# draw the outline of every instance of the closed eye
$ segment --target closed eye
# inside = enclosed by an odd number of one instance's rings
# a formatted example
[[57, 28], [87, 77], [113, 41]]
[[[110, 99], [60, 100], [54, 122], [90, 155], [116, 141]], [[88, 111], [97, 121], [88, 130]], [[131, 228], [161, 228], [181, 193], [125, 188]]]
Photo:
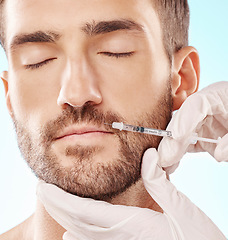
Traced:
[[28, 69], [33, 69], [31, 70], [36, 69], [37, 69], [43, 66], [56, 59], [58, 58], [49, 58], [51, 59], [47, 59], [43, 61], [38, 63], [25, 65], [25, 68]]
[[101, 54], [105, 55], [109, 57], [121, 58], [128, 57], [132, 56], [134, 53], [134, 51], [130, 51], [132, 52], [124, 52], [120, 53], [106, 52], [100, 52], [97, 54]]

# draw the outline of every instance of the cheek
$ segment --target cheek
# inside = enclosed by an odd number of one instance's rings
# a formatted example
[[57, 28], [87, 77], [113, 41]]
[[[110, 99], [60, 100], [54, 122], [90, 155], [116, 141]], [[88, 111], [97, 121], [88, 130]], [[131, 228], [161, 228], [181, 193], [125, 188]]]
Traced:
[[9, 75], [9, 91], [11, 103], [15, 116], [19, 121], [26, 122], [37, 121], [41, 115], [46, 117], [47, 115], [52, 113], [54, 108], [54, 103], [56, 106], [57, 92], [58, 92], [57, 87], [57, 83], [53, 83], [55, 76], [51, 76], [48, 74], [45, 75], [45, 78], [39, 78], [39, 74], [21, 74], [17, 72], [15, 74], [11, 71]]
[[109, 105], [114, 109], [115, 109], [123, 116], [129, 117], [129, 119], [133, 119], [136, 114], [140, 115], [142, 113], [148, 112], [148, 109], [152, 109], [156, 107], [161, 96], [163, 95], [167, 88], [167, 84], [169, 77], [169, 68], [164, 67], [164, 61], [163, 63], [163, 67], [155, 62], [151, 61], [149, 57], [146, 59], [142, 60], [134, 63], [134, 64], [122, 66], [121, 68], [117, 69], [113, 68], [109, 68], [103, 76], [103, 86], [110, 91], [103, 91], [106, 97], [104, 98], [109, 100]]

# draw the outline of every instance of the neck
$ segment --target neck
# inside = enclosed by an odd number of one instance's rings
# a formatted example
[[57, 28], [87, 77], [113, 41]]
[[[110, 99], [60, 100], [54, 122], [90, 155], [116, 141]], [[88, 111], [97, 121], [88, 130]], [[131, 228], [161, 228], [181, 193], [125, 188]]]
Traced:
[[35, 225], [33, 226], [34, 232], [34, 236], [33, 240], [41, 240], [39, 239], [46, 240], [54, 239], [57, 240], [62, 240], [62, 237], [64, 233], [66, 230], [55, 221], [48, 213], [45, 209], [42, 203], [38, 200], [37, 203], [36, 212], [35, 212], [33, 224]]
[[142, 179], [140, 179], [134, 184], [124, 192], [113, 198], [106, 201], [108, 202], [115, 205], [122, 205], [138, 207], [143, 208], [148, 208], [155, 211], [162, 212], [163, 212], [159, 205], [155, 202], [145, 189]]

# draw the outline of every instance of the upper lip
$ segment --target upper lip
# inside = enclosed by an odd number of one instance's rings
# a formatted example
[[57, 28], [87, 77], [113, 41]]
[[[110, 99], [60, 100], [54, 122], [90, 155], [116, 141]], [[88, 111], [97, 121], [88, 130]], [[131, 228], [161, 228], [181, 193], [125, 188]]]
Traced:
[[57, 137], [54, 139], [59, 139], [67, 136], [74, 135], [79, 135], [83, 134], [96, 132], [107, 133], [112, 133], [111, 131], [107, 131], [105, 128], [93, 126], [80, 126], [82, 127], [76, 126], [68, 126], [70, 127], [65, 127], [63, 130], [58, 133], [57, 132]]

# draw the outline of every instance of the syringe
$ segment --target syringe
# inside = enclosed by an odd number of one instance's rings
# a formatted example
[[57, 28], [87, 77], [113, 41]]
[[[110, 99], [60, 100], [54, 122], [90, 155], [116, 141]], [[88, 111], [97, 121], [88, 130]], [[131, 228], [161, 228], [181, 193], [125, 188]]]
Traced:
[[[164, 137], [171, 137], [172, 139], [172, 132], [170, 131], [156, 129], [148, 128], [137, 126], [125, 124], [122, 122], [114, 122], [111, 124], [112, 128], [117, 129], [121, 131], [123, 130], [133, 132], [135, 132], [147, 134]], [[216, 139], [218, 140], [206, 138], [200, 137], [199, 138], [197, 134], [193, 134], [192, 138], [190, 139], [190, 143], [192, 144], [196, 144], [198, 140], [199, 141], [200, 141], [212, 143], [216, 143], [217, 144], [221, 138]]]

